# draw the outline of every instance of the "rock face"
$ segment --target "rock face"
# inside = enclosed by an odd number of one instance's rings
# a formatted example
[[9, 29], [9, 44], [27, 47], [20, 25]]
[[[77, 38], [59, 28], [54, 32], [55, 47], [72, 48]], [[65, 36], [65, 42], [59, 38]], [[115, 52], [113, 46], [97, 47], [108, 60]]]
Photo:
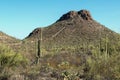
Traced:
[[62, 16], [58, 21], [69, 20], [67, 19], [74, 18], [76, 16], [78, 16], [78, 13], [75, 11], [71, 11], [67, 13]]
[[81, 11], [76, 12], [78, 11], [71, 11], [65, 14], [61, 17], [60, 18], [58, 21], [61, 21], [75, 18], [76, 17], [80, 17], [84, 20], [93, 20], [91, 16], [89, 11], [85, 10], [79, 10]]
[[91, 16], [89, 11], [85, 10], [80, 10], [82, 11], [78, 11], [78, 14], [85, 20], [93, 20]]
[[[40, 34], [41, 30], [41, 28], [36, 28], [35, 30], [28, 35], [28, 37], [33, 36], [37, 35], [35, 34]], [[37, 36], [36, 36], [37, 38], [39, 37]], [[26, 38], [27, 38], [27, 37], [26, 36]]]

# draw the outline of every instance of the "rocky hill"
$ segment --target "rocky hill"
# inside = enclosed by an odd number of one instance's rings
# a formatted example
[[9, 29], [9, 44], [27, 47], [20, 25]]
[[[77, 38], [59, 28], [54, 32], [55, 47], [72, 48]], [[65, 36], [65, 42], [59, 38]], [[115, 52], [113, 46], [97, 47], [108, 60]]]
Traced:
[[[53, 43], [60, 46], [61, 45], [65, 46], [66, 45], [81, 45], [85, 43], [86, 44], [93, 44], [97, 45], [99, 44], [100, 40], [106, 39], [106, 38], [111, 41], [110, 42], [115, 44], [115, 42], [119, 40], [119, 34], [109, 29], [103, 25], [102, 25], [93, 19], [89, 11], [85, 10], [82, 10], [78, 11], [71, 11], [65, 14], [53, 24], [47, 27], [41, 28], [37, 28], [26, 37], [27, 40], [36, 41], [36, 40], [41, 38], [41, 34], [42, 36], [42, 41], [43, 45], [48, 45], [52, 43]], [[98, 44], [96, 44], [97, 42]]]

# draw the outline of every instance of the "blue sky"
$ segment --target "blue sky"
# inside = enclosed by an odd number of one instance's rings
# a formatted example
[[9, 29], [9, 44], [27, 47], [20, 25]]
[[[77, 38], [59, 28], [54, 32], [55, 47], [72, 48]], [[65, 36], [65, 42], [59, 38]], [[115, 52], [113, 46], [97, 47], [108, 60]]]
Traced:
[[44, 27], [49, 25], [55, 22], [60, 17], [65, 13], [69, 11], [74, 10], [78, 11], [82, 9], [86, 9], [90, 11], [92, 15], [93, 18], [102, 24], [111, 29], [117, 32], [120, 32], [120, 0], [0, 0], [0, 31], [6, 32], [5, 33], [17, 38], [22, 39], [26, 37], [31, 31], [38, 27]]

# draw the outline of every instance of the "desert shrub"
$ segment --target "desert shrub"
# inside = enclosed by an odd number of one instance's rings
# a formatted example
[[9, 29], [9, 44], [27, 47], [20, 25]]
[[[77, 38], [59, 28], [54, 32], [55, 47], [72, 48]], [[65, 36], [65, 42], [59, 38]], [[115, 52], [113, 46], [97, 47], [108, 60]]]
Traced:
[[100, 57], [99, 57], [95, 59], [94, 59], [90, 57], [87, 59], [86, 67], [87, 69], [86, 74], [85, 72], [86, 78], [88, 80], [88, 79], [99, 80], [119, 80], [120, 78], [120, 66], [119, 68], [120, 64], [120, 61], [119, 63], [120, 57], [120, 55], [119, 54], [115, 55], [117, 54], [110, 55], [112, 56], [104, 57], [106, 56], [105, 52], [102, 56], [101, 54]]
[[1, 77], [5, 78], [6, 76], [10, 76], [12, 74], [17, 70], [19, 71], [20, 69], [17, 68], [24, 67], [25, 67], [27, 63], [27, 59], [19, 53], [15, 53], [13, 50], [8, 47], [7, 47], [4, 45], [0, 45], [0, 71], [1, 75], [0, 73], [0, 79]]
[[65, 61], [61, 62], [59, 65], [58, 63], [58, 68], [61, 69], [66, 70], [64, 69], [69, 69], [70, 67], [70, 66], [69, 62]]

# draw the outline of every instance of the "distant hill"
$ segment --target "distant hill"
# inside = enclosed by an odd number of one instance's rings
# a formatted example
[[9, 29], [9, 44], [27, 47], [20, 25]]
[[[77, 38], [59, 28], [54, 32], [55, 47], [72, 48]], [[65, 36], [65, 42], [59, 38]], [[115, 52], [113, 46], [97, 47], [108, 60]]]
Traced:
[[20, 41], [20, 40], [6, 34], [1, 31], [0, 32], [0, 43], [10, 44], [15, 43], [19, 41]]
[[2, 44], [10, 47], [16, 51], [17, 51], [16, 48], [18, 48], [19, 43], [20, 45], [20, 40], [6, 34], [1, 31], [0, 32], [0, 43]]

